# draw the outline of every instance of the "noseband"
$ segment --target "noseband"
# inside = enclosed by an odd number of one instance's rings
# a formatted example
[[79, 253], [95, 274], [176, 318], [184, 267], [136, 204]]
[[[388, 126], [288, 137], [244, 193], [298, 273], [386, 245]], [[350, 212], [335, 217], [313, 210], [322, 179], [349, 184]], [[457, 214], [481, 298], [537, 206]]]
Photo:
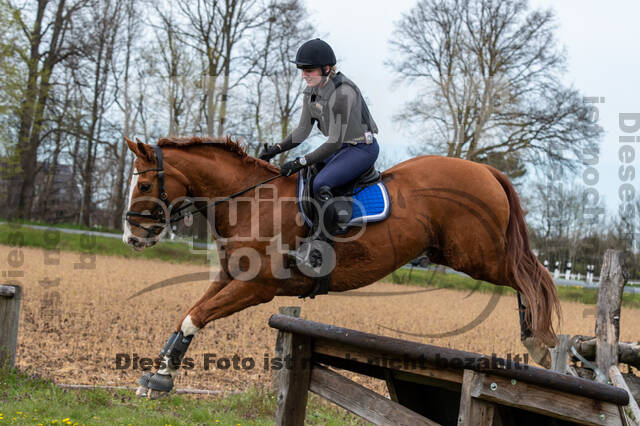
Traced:
[[[126, 220], [130, 225], [135, 226], [147, 232], [147, 238], [160, 234], [167, 226], [180, 221], [186, 217], [196, 213], [201, 213], [208, 208], [230, 200], [247, 192], [257, 187], [283, 176], [282, 174], [277, 175], [257, 184], [219, 200], [209, 203], [205, 206], [186, 212], [182, 212], [187, 208], [194, 205], [192, 202], [186, 203], [176, 209], [169, 200], [165, 188], [162, 150], [159, 145], [154, 145], [153, 148], [155, 152], [157, 161], [157, 167], [133, 173], [134, 175], [138, 175], [154, 171], [158, 171], [158, 181], [159, 197], [163, 204], [158, 203], [149, 213], [143, 213], [130, 210], [126, 211]], [[156, 223], [148, 228], [130, 217], [139, 217], [149, 219]], [[168, 220], [164, 214], [164, 207], [169, 213]]]

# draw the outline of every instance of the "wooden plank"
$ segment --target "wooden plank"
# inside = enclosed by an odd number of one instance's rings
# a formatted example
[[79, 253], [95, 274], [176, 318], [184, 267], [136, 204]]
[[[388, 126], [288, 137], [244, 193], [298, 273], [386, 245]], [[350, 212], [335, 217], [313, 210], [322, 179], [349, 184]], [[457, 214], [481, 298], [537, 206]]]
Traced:
[[277, 398], [276, 425], [283, 426], [299, 426], [304, 424], [310, 379], [311, 367], [311, 339], [307, 336], [303, 336], [290, 333], [284, 333], [282, 339], [282, 354], [284, 362], [278, 377], [279, 382]]
[[315, 339], [313, 352], [326, 355], [360, 361], [372, 365], [380, 366], [384, 368], [390, 368], [396, 371], [400, 371], [458, 384], [462, 384], [462, 370], [454, 370], [439, 368], [435, 365], [425, 361], [414, 365], [408, 364], [400, 357], [394, 356], [383, 352], [369, 351], [364, 351], [356, 347], [353, 347], [325, 339]]
[[555, 418], [576, 422], [587, 425], [622, 425], [617, 405], [593, 399], [517, 381], [494, 375], [485, 375], [481, 386], [472, 389], [471, 393], [473, 397], [534, 412]]
[[1, 286], [3, 295], [0, 299], [0, 367], [7, 366], [13, 368], [15, 365], [20, 308], [22, 296], [22, 288], [18, 285], [5, 285]]
[[412, 411], [407, 408], [376, 393], [326, 368], [317, 365], [312, 368], [310, 390], [315, 393], [376, 425], [438, 425], [438, 424]]
[[492, 426], [494, 418], [494, 411], [495, 405], [473, 397], [472, 394], [478, 392], [477, 388], [482, 386], [484, 375], [470, 370], [464, 370], [459, 412], [458, 417], [458, 426]]
[[611, 366], [609, 370], [609, 376], [614, 385], [621, 388], [625, 390], [629, 393], [630, 397], [628, 406], [622, 407], [623, 414], [634, 424], [638, 424], [640, 421], [640, 408], [637, 403], [635, 399], [631, 396], [631, 392], [622, 375], [617, 366]]
[[559, 344], [555, 347], [551, 349], [551, 370], [559, 373], [564, 374], [568, 371], [568, 367], [569, 351], [571, 343], [571, 336], [562, 334], [558, 336]]
[[603, 372], [605, 377], [596, 376], [596, 381], [606, 381], [606, 375], [612, 365], [618, 365], [618, 348], [621, 300], [624, 286], [628, 276], [624, 260], [624, 255], [622, 251], [609, 249], [605, 252], [598, 292], [597, 310], [598, 310], [595, 329], [597, 342], [596, 353], [596, 364], [599, 370]]
[[393, 371], [393, 375], [394, 379], [409, 382], [411, 382], [428, 386], [440, 388], [452, 391], [457, 393], [461, 393], [461, 384], [448, 381], [441, 380], [426, 376], [414, 374], [408, 372], [400, 371]]

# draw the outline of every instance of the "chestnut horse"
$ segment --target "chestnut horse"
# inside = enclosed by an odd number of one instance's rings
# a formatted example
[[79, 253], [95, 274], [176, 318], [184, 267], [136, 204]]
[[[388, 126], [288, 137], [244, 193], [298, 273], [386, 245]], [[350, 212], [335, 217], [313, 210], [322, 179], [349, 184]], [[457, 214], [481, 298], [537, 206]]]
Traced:
[[[297, 175], [277, 178], [281, 171], [269, 163], [249, 156], [242, 146], [228, 138], [216, 139], [193, 137], [160, 139], [156, 147], [126, 140], [136, 157], [130, 193], [124, 241], [139, 250], [154, 244], [161, 238], [172, 214], [168, 209], [181, 205], [186, 198], [211, 200], [235, 193], [271, 178], [271, 184], [246, 192], [253, 202], [220, 202], [208, 217], [211, 228], [215, 230], [221, 271], [205, 293], [183, 316], [161, 354], [164, 360], [156, 374], [148, 373], [140, 379], [139, 395], [159, 396], [171, 390], [182, 357], [195, 333], [209, 323], [254, 305], [268, 302], [278, 295], [292, 296], [307, 294], [314, 284], [314, 280], [287, 266], [284, 261], [286, 248], [294, 249], [298, 238], [304, 238], [308, 231], [300, 220], [296, 202]], [[557, 341], [552, 322], [555, 313], [560, 320], [560, 307], [552, 277], [530, 250], [526, 226], [518, 197], [511, 183], [501, 172], [490, 166], [456, 158], [433, 156], [421, 156], [400, 163], [381, 173], [391, 201], [391, 214], [385, 221], [367, 224], [365, 231], [355, 228], [334, 244], [336, 259], [330, 290], [336, 293], [372, 284], [426, 251], [430, 261], [463, 272], [476, 279], [514, 288], [522, 297], [520, 318], [523, 342], [536, 362], [546, 364], [549, 359], [548, 346], [554, 346]]]

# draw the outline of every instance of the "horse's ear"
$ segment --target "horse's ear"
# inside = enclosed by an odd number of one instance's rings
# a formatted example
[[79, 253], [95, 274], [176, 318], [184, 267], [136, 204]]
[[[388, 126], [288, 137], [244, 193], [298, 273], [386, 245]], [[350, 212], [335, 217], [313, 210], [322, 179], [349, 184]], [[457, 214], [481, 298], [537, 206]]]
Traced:
[[123, 137], [127, 143], [129, 148], [136, 156], [148, 161], [153, 161], [153, 149], [148, 145], [140, 141], [136, 138], [137, 143], [132, 141], [126, 137]]
[[145, 159], [148, 161], [153, 161], [153, 155], [152, 153], [153, 149], [148, 145], [142, 142], [138, 141], [137, 144], [138, 151], [140, 155], [140, 157]]
[[130, 150], [131, 151], [137, 156], [139, 156], [139, 152], [136, 143], [124, 136], [124, 138]]

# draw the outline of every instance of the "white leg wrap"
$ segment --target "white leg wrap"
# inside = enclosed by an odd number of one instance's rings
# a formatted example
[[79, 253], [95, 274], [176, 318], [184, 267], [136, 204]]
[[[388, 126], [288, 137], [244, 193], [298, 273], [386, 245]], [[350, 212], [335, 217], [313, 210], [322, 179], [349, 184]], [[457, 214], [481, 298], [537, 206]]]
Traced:
[[184, 336], [196, 335], [195, 334], [200, 329], [196, 327], [193, 323], [191, 319], [191, 315], [187, 315], [187, 316], [183, 321], [182, 325], [181, 326], [181, 330]]

